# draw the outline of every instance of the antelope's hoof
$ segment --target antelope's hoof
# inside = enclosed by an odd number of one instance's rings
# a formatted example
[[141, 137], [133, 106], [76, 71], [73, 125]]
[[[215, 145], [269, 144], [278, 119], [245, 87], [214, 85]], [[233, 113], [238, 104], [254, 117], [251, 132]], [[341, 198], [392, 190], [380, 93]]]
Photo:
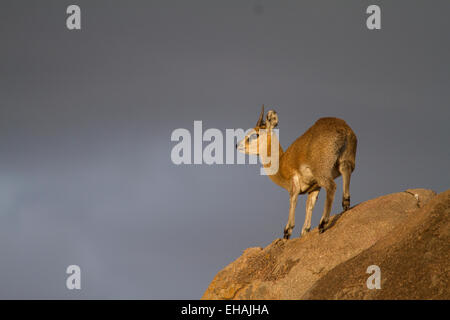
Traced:
[[302, 230], [301, 235], [302, 237], [306, 235], [306, 234], [310, 232], [310, 228], [306, 228]]
[[287, 239], [289, 239], [291, 235], [291, 233], [289, 229], [284, 229], [284, 237], [282, 238]]
[[343, 198], [342, 203], [343, 210], [346, 211], [350, 208], [350, 197], [348, 198]]
[[323, 233], [326, 229], [326, 226], [328, 222], [329, 221], [321, 220], [318, 227], [319, 231], [319, 234]]

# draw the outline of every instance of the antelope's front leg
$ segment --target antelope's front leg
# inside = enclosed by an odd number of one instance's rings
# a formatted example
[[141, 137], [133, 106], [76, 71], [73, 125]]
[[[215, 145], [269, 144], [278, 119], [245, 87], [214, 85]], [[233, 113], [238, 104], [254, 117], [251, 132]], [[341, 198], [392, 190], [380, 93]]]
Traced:
[[284, 229], [284, 239], [289, 239], [292, 233], [293, 228], [295, 227], [295, 211], [297, 203], [298, 197], [298, 193], [294, 195], [290, 195], [290, 203], [289, 216], [288, 221], [285, 228]]
[[284, 239], [289, 239], [292, 233], [292, 231], [295, 226], [295, 211], [300, 190], [299, 184], [297, 180], [295, 179], [294, 178], [290, 192], [290, 203], [289, 216], [288, 221], [285, 228], [284, 229]]

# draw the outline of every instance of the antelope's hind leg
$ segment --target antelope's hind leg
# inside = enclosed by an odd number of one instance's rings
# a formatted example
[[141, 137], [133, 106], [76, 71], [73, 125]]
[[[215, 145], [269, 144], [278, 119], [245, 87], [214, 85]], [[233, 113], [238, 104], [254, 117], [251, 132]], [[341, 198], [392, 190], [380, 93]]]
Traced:
[[321, 220], [320, 220], [318, 228], [319, 228], [319, 233], [323, 233], [328, 222], [335, 194], [336, 188], [336, 183], [330, 178], [323, 178], [318, 181], [318, 182], [321, 187], [323, 187], [326, 191], [326, 198], [323, 212]]
[[301, 236], [303, 236], [310, 231], [311, 223], [311, 219], [314, 207], [320, 191], [320, 187], [319, 189], [311, 192], [308, 195], [306, 203], [306, 210], [305, 221], [302, 229]]
[[344, 161], [339, 164], [339, 172], [340, 172], [342, 176], [343, 186], [343, 190], [342, 207], [344, 211], [347, 211], [350, 207], [350, 179], [353, 167], [350, 161]]

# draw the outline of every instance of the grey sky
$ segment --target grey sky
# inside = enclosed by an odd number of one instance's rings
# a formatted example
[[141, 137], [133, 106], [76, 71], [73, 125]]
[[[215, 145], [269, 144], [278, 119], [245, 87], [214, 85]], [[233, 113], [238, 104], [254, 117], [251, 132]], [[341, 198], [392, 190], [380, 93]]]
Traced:
[[[450, 46], [449, 1], [326, 1], [194, 1], [75, 1], [82, 9], [82, 31], [67, 31], [65, 8], [74, 1], [0, 1], [0, 8], [0, 298], [200, 298], [213, 276], [249, 246], [265, 246], [281, 235], [288, 216], [288, 194], [259, 173], [259, 165], [174, 166], [170, 160], [171, 134], [175, 128], [193, 129], [193, 120], [203, 120], [203, 128], [247, 128], [255, 124], [262, 103], [274, 108], [279, 114], [280, 141], [284, 149], [320, 117], [335, 116], [345, 119], [358, 136], [357, 166], [351, 184], [352, 205], [381, 195], [416, 187], [431, 188], [439, 192], [449, 188]], [[377, 3], [382, 8], [382, 31], [369, 31], [365, 26], [366, 6]], [[82, 291], [65, 289], [66, 266], [78, 263], [82, 272]], [[293, 235], [298, 237], [304, 217], [304, 196], [297, 207], [297, 225]], [[322, 192], [312, 218], [314, 228], [320, 219], [324, 196]], [[340, 178], [332, 213], [339, 213], [342, 190]]]

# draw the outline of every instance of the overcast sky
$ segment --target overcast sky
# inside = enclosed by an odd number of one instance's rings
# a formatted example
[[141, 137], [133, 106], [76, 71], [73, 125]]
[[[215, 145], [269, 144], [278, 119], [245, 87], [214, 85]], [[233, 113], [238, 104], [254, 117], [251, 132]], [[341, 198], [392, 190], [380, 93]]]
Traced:
[[[0, 11], [0, 298], [107, 298], [199, 299], [216, 273], [251, 246], [265, 246], [281, 235], [288, 218], [289, 194], [259, 174], [259, 165], [174, 165], [170, 159], [172, 131], [178, 128], [193, 130], [193, 120], [202, 120], [204, 129], [249, 128], [255, 124], [262, 103], [278, 111], [281, 144], [285, 149], [321, 116], [343, 117], [358, 136], [357, 164], [351, 182], [351, 205], [385, 194], [423, 186], [439, 192], [449, 189], [450, 85], [449, 1], [270, 1], [266, 0], [188, 1], [23, 1], [1, 0]], [[74, 2], [82, 8], [82, 30], [69, 32], [66, 27], [66, 7]], [[370, 31], [365, 27], [367, 5], [380, 4], [382, 11], [382, 30]], [[80, 265], [82, 290], [68, 290], [65, 286], [67, 265]], [[292, 235], [298, 238], [303, 223], [305, 195], [301, 197], [297, 209], [297, 225]], [[318, 225], [325, 197], [322, 191], [313, 215], [313, 228]], [[332, 214], [341, 212], [342, 183], [340, 177]]]

